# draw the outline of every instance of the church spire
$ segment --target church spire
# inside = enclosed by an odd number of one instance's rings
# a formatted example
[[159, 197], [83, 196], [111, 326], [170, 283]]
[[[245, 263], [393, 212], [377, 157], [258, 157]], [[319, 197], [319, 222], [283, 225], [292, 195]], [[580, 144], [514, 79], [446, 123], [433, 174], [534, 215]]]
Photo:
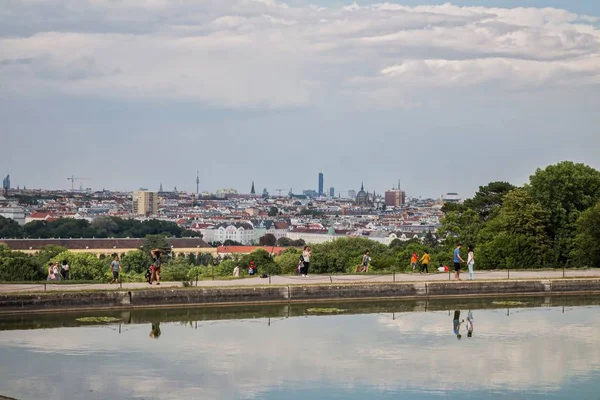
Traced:
[[254, 195], [255, 193], [255, 185], [253, 180], [252, 183], [251, 190], [250, 194]]
[[364, 185], [362, 181], [361, 184], [361, 191], [364, 191]]

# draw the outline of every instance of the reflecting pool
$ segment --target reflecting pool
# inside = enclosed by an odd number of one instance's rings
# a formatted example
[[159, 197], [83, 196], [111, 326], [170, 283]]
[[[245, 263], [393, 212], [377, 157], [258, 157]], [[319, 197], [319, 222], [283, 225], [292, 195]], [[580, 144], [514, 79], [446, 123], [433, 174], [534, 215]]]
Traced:
[[600, 303], [595, 296], [586, 298], [518, 298], [491, 300], [456, 300], [307, 304], [258, 307], [197, 308], [16, 316], [0, 316], [0, 395], [24, 399], [419, 399], [600, 399]]

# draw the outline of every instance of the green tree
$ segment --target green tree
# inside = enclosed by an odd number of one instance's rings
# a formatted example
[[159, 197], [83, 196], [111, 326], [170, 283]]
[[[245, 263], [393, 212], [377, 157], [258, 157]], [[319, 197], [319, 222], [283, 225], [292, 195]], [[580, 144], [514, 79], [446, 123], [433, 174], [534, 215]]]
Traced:
[[536, 201], [527, 189], [515, 189], [507, 194], [504, 199], [504, 203], [496, 216], [489, 221], [479, 234], [478, 240], [479, 244], [477, 260], [482, 267], [510, 267], [514, 268], [539, 267], [546, 265], [551, 248], [551, 242], [546, 232], [548, 214], [544, 209], [541, 204]]
[[271, 207], [270, 208], [268, 214], [269, 217], [274, 217], [278, 215], [279, 211], [277, 207], [273, 206]]
[[281, 254], [275, 258], [275, 262], [282, 274], [295, 274], [299, 263], [300, 256], [302, 252], [300, 250], [293, 248], [288, 249]]
[[11, 219], [0, 216], [0, 238], [5, 238], [18, 239], [23, 238], [24, 233], [22, 227], [15, 221]]
[[154, 249], [160, 249], [162, 254], [161, 258], [163, 262], [166, 261], [168, 256], [171, 252], [171, 248], [168, 243], [164, 235], [147, 235], [143, 242], [143, 248], [142, 246], [143, 251], [150, 255], [150, 251]]
[[504, 196], [516, 187], [507, 182], [496, 181], [484, 186], [480, 186], [478, 191], [473, 198], [465, 200], [464, 205], [465, 207], [476, 211], [479, 215], [482, 221], [487, 221], [494, 210], [498, 208], [502, 205]]
[[72, 280], [85, 280], [104, 281], [107, 277], [109, 262], [101, 260], [94, 255], [89, 253], [75, 253], [67, 251], [56, 255], [51, 261], [54, 262], [62, 262], [62, 260], [69, 260], [70, 276]]
[[65, 247], [53, 245], [47, 245], [42, 247], [41, 247], [39, 251], [34, 256], [42, 266], [46, 266], [49, 261], [58, 255], [67, 251]]
[[582, 213], [577, 222], [577, 234], [575, 241], [574, 258], [581, 266], [600, 267], [600, 201], [594, 207], [590, 208]]
[[583, 211], [595, 205], [600, 199], [600, 172], [586, 165], [566, 161], [558, 164], [549, 166], [544, 169], [538, 169], [535, 174], [530, 177], [530, 189], [534, 199], [549, 213], [548, 232], [554, 247], [553, 256], [555, 263], [561, 265], [568, 264], [574, 249], [574, 240], [577, 230], [576, 222]]
[[10, 281], [14, 282], [21, 281], [33, 281], [44, 280], [46, 277], [42, 266], [37, 259], [24, 253], [6, 250], [0, 252], [0, 281]]
[[466, 208], [463, 212], [451, 211], [444, 216], [441, 221], [441, 226], [437, 233], [445, 239], [451, 240], [453, 242], [460, 242], [466, 245], [475, 245], [477, 235], [482, 226], [479, 215], [475, 210]]
[[137, 273], [144, 273], [151, 264], [151, 259], [149, 253], [145, 252], [141, 250], [134, 250], [125, 254], [121, 259], [121, 265], [123, 272], [130, 273], [130, 272]]
[[277, 241], [276, 237], [272, 234], [270, 232], [259, 238], [259, 245], [264, 246], [274, 246], [276, 245]]
[[278, 269], [270, 253], [264, 249], [258, 249], [253, 252], [242, 257], [239, 262], [240, 268], [247, 268], [250, 264], [252, 260], [260, 273], [267, 272], [265, 273], [272, 274], [277, 273]]
[[278, 239], [277, 240], [277, 246], [284, 247], [288, 247], [292, 246], [293, 242], [292, 240], [286, 237], [282, 237]]

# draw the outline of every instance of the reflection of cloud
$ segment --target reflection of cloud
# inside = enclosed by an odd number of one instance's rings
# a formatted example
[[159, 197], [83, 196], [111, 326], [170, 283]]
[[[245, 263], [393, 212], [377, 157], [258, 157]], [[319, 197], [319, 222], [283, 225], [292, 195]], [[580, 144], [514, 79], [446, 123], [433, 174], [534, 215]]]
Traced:
[[[394, 321], [390, 315], [367, 315], [278, 319], [269, 328], [266, 319], [200, 323], [198, 329], [176, 324], [160, 324], [163, 334], [159, 340], [147, 340], [149, 325], [124, 326], [120, 336], [114, 326], [75, 328], [39, 331], [0, 331], [0, 358], [10, 360], [10, 368], [1, 368], [0, 384], [16, 397], [57, 399], [73, 397], [71, 390], [89, 394], [88, 398], [122, 398], [131, 397], [176, 399], [209, 398], [213, 399], [260, 398], [264, 393], [285, 388], [292, 390], [324, 384], [349, 390], [365, 386], [380, 390], [427, 390], [431, 392], [494, 390], [554, 390], [576, 377], [585, 377], [600, 366], [600, 317], [595, 309], [575, 308], [563, 314], [557, 309], [522, 309], [507, 317], [502, 310], [475, 311], [475, 336], [457, 341], [452, 332], [452, 316], [444, 312], [397, 314]], [[78, 382], [75, 389], [60, 384], [60, 378], [46, 379], [51, 370], [67, 372], [69, 381]]]
[[194, 0], [183, 2], [156, 2], [79, 0], [76, 8], [61, 0], [50, 0], [42, 2], [11, 2], [0, 16], [0, 47], [7, 60], [41, 60], [45, 61], [5, 64], [0, 82], [8, 84], [18, 77], [20, 81], [13, 90], [26, 88], [83, 95], [201, 100], [211, 104], [240, 107], [286, 107], [320, 103], [324, 94], [341, 96], [355, 102], [365, 99], [368, 105], [414, 107], [413, 94], [430, 87], [444, 88], [481, 87], [486, 91], [525, 90], [600, 82], [600, 31], [594, 24], [594, 18], [556, 9], [520, 8], [459, 7], [451, 5], [410, 7], [387, 3], [365, 6], [319, 8], [312, 6], [289, 6], [277, 1], [264, 2], [240, 0], [221, 2]]

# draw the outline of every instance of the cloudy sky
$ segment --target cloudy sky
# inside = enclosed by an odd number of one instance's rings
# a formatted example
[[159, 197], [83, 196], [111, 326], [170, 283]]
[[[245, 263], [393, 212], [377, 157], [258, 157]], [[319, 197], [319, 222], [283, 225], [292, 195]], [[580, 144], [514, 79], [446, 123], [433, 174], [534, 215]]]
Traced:
[[196, 169], [200, 169], [201, 191], [231, 186], [246, 193], [254, 179], [258, 190], [293, 187], [295, 191], [316, 187], [318, 171], [325, 174], [325, 186], [344, 192], [365, 182], [365, 189], [383, 191], [400, 180], [410, 196], [436, 196], [452, 190], [470, 196], [478, 186], [497, 179], [522, 184], [536, 168], [563, 160], [575, 160], [600, 168], [597, 152], [600, 144], [600, 3], [595, 0], [456, 0], [453, 5], [436, 0], [403, 0], [388, 3], [329, 0], [302, 1], [248, 0], [4, 0], [0, 13], [0, 128], [2, 143], [0, 175], [11, 174], [13, 186], [68, 188], [67, 175], [90, 178], [83, 185], [98, 189], [134, 189], [138, 187], [195, 190]]

